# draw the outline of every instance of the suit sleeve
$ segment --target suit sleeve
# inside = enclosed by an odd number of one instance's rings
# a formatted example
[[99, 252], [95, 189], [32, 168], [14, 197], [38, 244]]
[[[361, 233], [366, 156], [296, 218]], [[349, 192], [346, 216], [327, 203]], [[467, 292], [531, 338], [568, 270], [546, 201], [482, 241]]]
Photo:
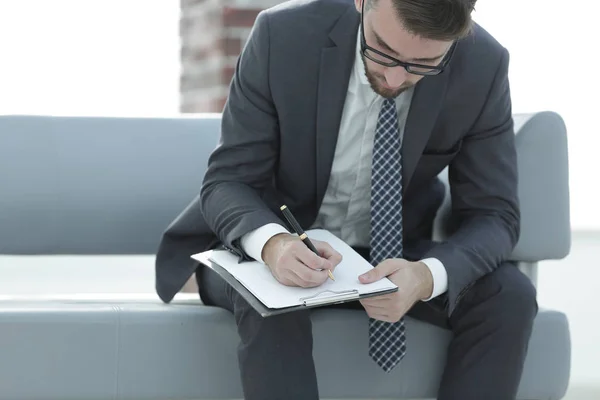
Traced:
[[464, 137], [461, 149], [448, 168], [452, 208], [452, 214], [457, 223], [454, 231], [445, 241], [432, 248], [425, 256], [439, 259], [446, 268], [448, 277], [448, 298], [449, 312], [452, 313], [460, 299], [475, 281], [494, 270], [510, 256], [520, 234], [520, 213], [518, 199], [518, 183], [515, 141], [508, 76], [509, 54], [504, 48], [484, 106], [471, 131]]
[[258, 16], [244, 48], [239, 56], [226, 103], [222, 115], [221, 135], [218, 145], [209, 158], [207, 169], [203, 182], [200, 195], [202, 213], [208, 225], [224, 245], [238, 254], [241, 259], [249, 259], [240, 242], [243, 235], [266, 224], [275, 223], [283, 225], [281, 220], [266, 204], [262, 199], [263, 192], [272, 184], [275, 164], [278, 156], [279, 136], [278, 119], [271, 95], [269, 81], [269, 63], [270, 55], [268, 14], [263, 11]]

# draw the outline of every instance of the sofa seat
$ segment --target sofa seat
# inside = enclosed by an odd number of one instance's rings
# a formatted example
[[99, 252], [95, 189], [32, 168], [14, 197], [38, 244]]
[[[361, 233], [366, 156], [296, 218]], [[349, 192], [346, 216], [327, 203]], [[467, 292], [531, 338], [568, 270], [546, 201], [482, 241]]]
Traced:
[[[88, 296], [69, 299], [0, 300], [0, 359], [11, 362], [0, 362], [0, 399], [132, 399], [231, 399], [242, 398], [237, 362], [236, 347], [239, 340], [232, 315], [224, 310], [203, 305], [194, 294], [182, 294], [168, 305], [150, 297], [137, 299], [123, 295], [113, 294], [95, 299]], [[434, 398], [442, 371], [445, 348], [451, 337], [448, 331], [407, 317], [408, 354], [399, 367], [389, 375], [378, 369], [367, 355], [367, 316], [362, 311], [318, 309], [314, 313], [314, 354], [318, 376], [327, 377], [319, 380], [321, 398], [372, 399]], [[558, 399], [565, 393], [569, 380], [570, 346], [569, 328], [566, 316], [560, 312], [541, 309], [536, 319], [518, 399]]]

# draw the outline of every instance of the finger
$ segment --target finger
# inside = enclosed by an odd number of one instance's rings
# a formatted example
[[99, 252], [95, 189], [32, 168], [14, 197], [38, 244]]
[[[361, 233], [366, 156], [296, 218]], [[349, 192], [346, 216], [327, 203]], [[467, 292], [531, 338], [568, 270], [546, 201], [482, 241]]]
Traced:
[[386, 294], [384, 295], [377, 295], [371, 296], [364, 298], [364, 300], [372, 302], [385, 302], [394, 301], [396, 297], [392, 295], [394, 294]]
[[310, 277], [305, 274], [296, 272], [299, 271], [305, 270], [310, 273], [312, 270], [306, 266], [290, 253], [286, 253], [279, 261], [276, 270], [279, 282], [289, 286], [308, 287], [316, 285]]
[[300, 286], [300, 281], [299, 277], [295, 274], [293, 274], [290, 270], [285, 268], [275, 269], [271, 271], [273, 276], [277, 279], [276, 280], [284, 285], [289, 286], [296, 287]]
[[335, 267], [329, 260], [320, 256], [316, 254], [312, 251], [305, 245], [303, 243], [299, 243], [298, 247], [295, 251], [295, 256], [305, 265], [310, 268], [314, 270], [331, 270]]
[[[307, 271], [289, 271], [297, 277], [298, 285], [302, 287], [307, 288], [319, 286], [327, 280], [328, 276], [326, 271], [315, 271], [305, 267], [303, 268]], [[320, 274], [315, 276], [311, 274]]]
[[308, 285], [298, 274], [294, 273], [294, 271], [287, 269], [289, 270], [286, 270], [282, 271], [279, 281], [289, 286], [300, 287], [308, 287]]
[[276, 279], [281, 283], [287, 286], [300, 287], [302, 282], [299, 277], [290, 270], [291, 264], [297, 262], [294, 260], [286, 260], [282, 267], [271, 270]]
[[383, 321], [388, 322], [393, 322], [389, 315], [382, 311], [377, 309], [368, 309], [367, 312], [368, 316], [374, 319]]
[[386, 309], [388, 308], [386, 304], [381, 302], [376, 302], [365, 300], [361, 300], [361, 304], [365, 307], [381, 309]]
[[298, 260], [290, 269], [290, 272], [296, 276], [300, 286], [305, 287], [313, 287], [321, 285], [328, 277], [327, 270], [320, 271], [314, 270], [308, 267]]
[[365, 304], [381, 306], [390, 306], [390, 305], [395, 303], [395, 302], [391, 297], [387, 296], [377, 296], [373, 297], [370, 297], [360, 300], [366, 303]]
[[359, 276], [359, 280], [363, 283], [371, 283], [382, 279], [390, 275], [399, 269], [398, 263], [393, 260], [389, 259], [385, 260], [369, 271]]
[[294, 281], [294, 279], [290, 279], [290, 275], [294, 275], [292, 276], [296, 279], [298, 279], [298, 277], [288, 271], [285, 271], [284, 273], [277, 276], [276, 277], [277, 280], [284, 285], [288, 286], [297, 287], [299, 286], [297, 282]]
[[396, 322], [395, 320], [388, 315], [386, 314], [377, 315], [377, 316], [372, 318], [379, 320], [386, 322], [390, 322], [391, 323]]
[[335, 268], [342, 260], [342, 255], [332, 247], [329, 243], [320, 241], [314, 241], [316, 247], [322, 257], [330, 261], [332, 266], [331, 270], [335, 269]]

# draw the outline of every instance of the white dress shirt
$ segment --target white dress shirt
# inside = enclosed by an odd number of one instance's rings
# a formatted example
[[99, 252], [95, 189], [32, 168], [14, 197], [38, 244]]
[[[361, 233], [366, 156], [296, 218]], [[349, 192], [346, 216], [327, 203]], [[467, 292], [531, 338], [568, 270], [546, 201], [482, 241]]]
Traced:
[[[370, 218], [371, 162], [374, 136], [379, 112], [383, 103], [384, 99], [373, 91], [365, 75], [365, 69], [361, 59], [358, 39], [355, 61], [350, 79], [331, 171], [330, 179], [316, 220], [311, 228], [327, 229], [350, 245], [358, 247], [369, 247]], [[287, 229], [278, 224], [267, 224], [241, 237], [241, 246], [248, 255], [258, 261], [263, 262], [261, 254], [265, 243], [273, 236], [279, 233], [288, 233]], [[427, 265], [433, 277], [433, 293], [425, 302], [447, 291], [447, 272], [440, 260], [433, 258], [420, 260]], [[400, 134], [403, 134], [404, 128], [413, 92], [410, 88], [396, 98]]]

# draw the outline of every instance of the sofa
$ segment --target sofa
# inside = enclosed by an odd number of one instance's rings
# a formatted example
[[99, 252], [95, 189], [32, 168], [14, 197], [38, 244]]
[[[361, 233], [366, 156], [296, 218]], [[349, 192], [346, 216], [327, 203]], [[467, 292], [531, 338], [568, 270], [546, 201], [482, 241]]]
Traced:
[[[163, 230], [199, 192], [208, 156], [217, 143], [220, 126], [220, 114], [201, 114], [159, 118], [0, 116], [0, 261], [3, 254], [24, 257], [52, 256], [56, 257], [83, 256], [92, 258], [109, 255], [154, 255]], [[158, 299], [67, 298], [51, 300], [0, 300], [0, 400], [173, 399], [242, 399], [236, 352], [238, 338], [233, 317], [228, 311], [203, 305], [192, 293], [192, 298], [182, 298], [165, 305]], [[325, 399], [435, 399], [451, 332], [408, 318], [407, 323], [409, 353], [399, 367], [388, 376], [368, 359], [365, 337], [367, 316], [356, 310], [317, 309], [314, 313], [314, 352], [321, 396]], [[535, 284], [540, 261], [562, 259], [570, 252], [570, 228], [567, 141], [565, 124], [557, 113], [548, 111], [514, 115], [520, 179], [519, 189], [522, 211], [522, 235], [511, 257]], [[571, 350], [568, 318], [561, 312], [541, 307], [536, 319], [518, 396], [519, 400], [562, 399], [569, 383]], [[439, 211], [435, 224], [435, 239], [443, 239], [452, 220], [448, 199]], [[445, 171], [440, 176], [447, 183]]]

